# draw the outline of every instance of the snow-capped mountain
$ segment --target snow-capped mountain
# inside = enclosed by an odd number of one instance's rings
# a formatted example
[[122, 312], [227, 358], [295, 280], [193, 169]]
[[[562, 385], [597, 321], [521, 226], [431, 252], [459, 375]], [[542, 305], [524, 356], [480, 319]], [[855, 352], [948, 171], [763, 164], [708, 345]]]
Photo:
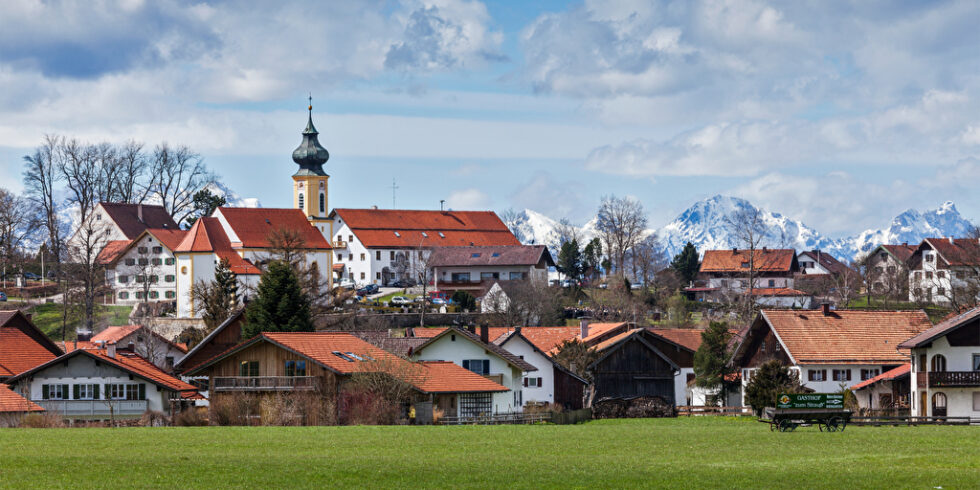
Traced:
[[507, 225], [515, 235], [522, 243], [529, 244], [543, 244], [551, 246], [557, 237], [556, 229], [558, 225], [558, 221], [550, 218], [542, 214], [529, 209], [524, 210], [505, 217]]
[[231, 207], [260, 208], [261, 204], [257, 198], [243, 198], [220, 182], [211, 182], [203, 188], [209, 190], [214, 196], [223, 196], [226, 201], [226, 206]]
[[[655, 232], [666, 253], [671, 256], [679, 252], [689, 240], [700, 250], [739, 247], [732, 218], [741, 211], [758, 211], [770, 234], [767, 241], [769, 246], [794, 248], [798, 250], [820, 249], [844, 260], [850, 260], [885, 243], [918, 243], [925, 237], [968, 236], [973, 227], [972, 223], [961, 216], [953, 203], [948, 201], [936, 209], [923, 212], [910, 209], [895, 217], [889, 226], [881, 229], [869, 229], [851, 237], [834, 239], [823, 235], [801, 222], [775, 212], [758, 208], [745, 199], [719, 195], [696, 202], [664, 227], [647, 232]], [[518, 214], [517, 230], [523, 243], [543, 243], [555, 248], [557, 221], [531, 210], [525, 210]], [[578, 230], [581, 237], [588, 239], [595, 235], [595, 217]]]

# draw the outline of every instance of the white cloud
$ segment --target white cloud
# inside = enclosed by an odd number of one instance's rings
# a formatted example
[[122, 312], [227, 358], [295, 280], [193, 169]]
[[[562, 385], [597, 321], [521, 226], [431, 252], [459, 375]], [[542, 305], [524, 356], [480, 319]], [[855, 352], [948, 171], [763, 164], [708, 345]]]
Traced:
[[467, 188], [469, 189], [456, 190], [450, 193], [447, 199], [448, 208], [460, 210], [482, 210], [490, 208], [491, 200], [489, 196], [484, 192], [475, 188]]

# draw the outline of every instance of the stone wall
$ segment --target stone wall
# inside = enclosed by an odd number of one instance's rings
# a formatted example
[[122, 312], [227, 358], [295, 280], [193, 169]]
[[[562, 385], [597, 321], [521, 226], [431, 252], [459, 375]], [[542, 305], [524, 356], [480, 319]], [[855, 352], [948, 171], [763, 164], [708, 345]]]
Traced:
[[[394, 328], [402, 328], [419, 326], [420, 318], [419, 313], [391, 313], [385, 314], [345, 313], [326, 315], [315, 319], [315, 330], [377, 330], [381, 331]], [[425, 318], [425, 326], [449, 326], [457, 322], [462, 325], [474, 324], [480, 325], [485, 321], [490, 321], [490, 316], [478, 313], [426, 313]]]
[[160, 317], [151, 317], [145, 319], [146, 327], [167, 339], [174, 340], [186, 329], [192, 327], [201, 328], [205, 327], [203, 319], [199, 318], [182, 318]]

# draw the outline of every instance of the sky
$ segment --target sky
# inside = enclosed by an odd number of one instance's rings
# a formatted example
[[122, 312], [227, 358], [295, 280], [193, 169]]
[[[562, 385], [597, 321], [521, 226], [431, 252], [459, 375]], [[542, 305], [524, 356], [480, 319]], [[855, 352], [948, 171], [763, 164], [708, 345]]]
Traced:
[[330, 207], [385, 207], [437, 209], [442, 198], [454, 209], [528, 209], [581, 224], [592, 217], [603, 195], [632, 196], [642, 201], [652, 227], [662, 226], [697, 200], [717, 194], [734, 195], [799, 220], [829, 236], [844, 236], [885, 225], [907, 208], [928, 209], [952, 199], [967, 219], [980, 219], [980, 199], [975, 199], [980, 162], [980, 1], [753, 1], [481, 2], [476, 0], [315, 2], [131, 0], [43, 1], [14, 0], [0, 3], [0, 186], [21, 191], [22, 157], [51, 133], [93, 142], [139, 140], [151, 147], [164, 141], [194, 148], [230, 189], [270, 207], [291, 205], [292, 150], [300, 143], [310, 93], [321, 143], [330, 151]]

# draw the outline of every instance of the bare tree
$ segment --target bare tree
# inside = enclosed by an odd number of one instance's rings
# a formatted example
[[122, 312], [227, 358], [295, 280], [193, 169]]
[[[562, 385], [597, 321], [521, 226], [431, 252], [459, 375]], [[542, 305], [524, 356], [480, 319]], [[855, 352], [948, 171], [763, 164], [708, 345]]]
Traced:
[[205, 184], [215, 179], [209, 171], [200, 156], [185, 146], [171, 147], [166, 143], [162, 143], [155, 148], [149, 162], [148, 169], [150, 180], [147, 193], [149, 197], [158, 200], [175, 221], [179, 223], [183, 222], [192, 210], [193, 198], [194, 193]]
[[499, 326], [519, 326], [552, 325], [560, 323], [563, 304], [560, 294], [560, 290], [537, 285], [528, 280], [498, 281], [499, 290], [493, 290], [485, 295], [482, 307], [484, 311], [489, 313], [493, 324]]
[[0, 188], [0, 261], [2, 261], [2, 276], [3, 286], [6, 287], [6, 276], [9, 263], [11, 258], [15, 257], [28, 231], [27, 227], [29, 220], [27, 209], [23, 199], [4, 188]]
[[651, 233], [633, 247], [628, 252], [629, 263], [633, 273], [632, 277], [634, 282], [639, 282], [645, 286], [649, 286], [658, 272], [664, 270], [669, 266], [669, 262], [668, 258], [660, 244], [655, 233]]
[[785, 237], [776, 238], [766, 222], [764, 215], [758, 208], [748, 206], [741, 208], [734, 213], [725, 217], [725, 221], [733, 234], [733, 238], [739, 249], [745, 252], [746, 263], [738, 273], [738, 278], [747, 278], [747, 287], [740, 306], [740, 316], [744, 319], [751, 319], [756, 312], [755, 293], [760, 272], [770, 268], [780, 256], [767, 253], [767, 249], [777, 243], [785, 243]]
[[524, 243], [526, 242], [528, 237], [525, 237], [519, 226], [522, 218], [522, 214], [511, 208], [508, 208], [500, 213], [500, 218], [519, 242]]
[[620, 272], [623, 267], [626, 252], [633, 247], [641, 240], [647, 224], [647, 219], [641, 203], [637, 200], [631, 197], [618, 198], [614, 195], [603, 198], [598, 211], [596, 227], [604, 241], [615, 271]]
[[317, 262], [308, 260], [308, 254], [310, 250], [306, 248], [306, 242], [299, 230], [280, 228], [271, 232], [267, 238], [270, 246], [271, 256], [275, 259], [284, 261], [290, 264], [297, 276], [305, 294], [310, 300], [310, 310], [311, 318], [315, 319], [329, 313], [331, 308], [336, 302], [336, 296], [329, 286], [329, 278], [326, 274], [331, 274], [329, 270], [324, 274]]
[[113, 194], [118, 202], [133, 203], [141, 203], [146, 199], [149, 188], [144, 179], [148, 165], [147, 157], [143, 150], [143, 144], [131, 140], [117, 149], [117, 169]]
[[558, 222], [554, 229], [553, 243], [549, 244], [549, 248], [559, 251], [564, 244], [574, 241], [580, 241], [581, 237], [580, 230], [575, 226], [566, 218], [561, 218]]
[[430, 279], [434, 277], [432, 270], [432, 265], [433, 253], [432, 249], [424, 245], [425, 238], [423, 237], [418, 246], [414, 251], [410, 252], [408, 259], [409, 263], [409, 272], [413, 278], [421, 288], [421, 297], [423, 298], [420, 310], [420, 327], [425, 327], [425, 314], [430, 304], [430, 300], [428, 296], [428, 284]]
[[41, 146], [35, 148], [34, 153], [24, 157], [25, 169], [23, 176], [26, 196], [35, 206], [38, 224], [46, 230], [48, 247], [55, 259], [55, 272], [60, 274], [63, 241], [58, 204], [55, 200], [55, 187], [61, 177], [58, 166], [59, 147], [63, 138], [55, 135], [46, 135]]

